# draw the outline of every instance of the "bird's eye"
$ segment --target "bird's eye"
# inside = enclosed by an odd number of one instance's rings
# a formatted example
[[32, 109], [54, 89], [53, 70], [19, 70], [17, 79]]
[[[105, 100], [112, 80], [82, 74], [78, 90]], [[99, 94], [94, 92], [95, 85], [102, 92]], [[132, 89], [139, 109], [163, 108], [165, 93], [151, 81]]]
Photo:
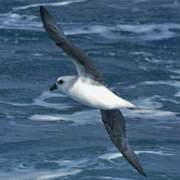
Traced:
[[63, 84], [64, 82], [62, 79], [58, 81], [58, 84]]

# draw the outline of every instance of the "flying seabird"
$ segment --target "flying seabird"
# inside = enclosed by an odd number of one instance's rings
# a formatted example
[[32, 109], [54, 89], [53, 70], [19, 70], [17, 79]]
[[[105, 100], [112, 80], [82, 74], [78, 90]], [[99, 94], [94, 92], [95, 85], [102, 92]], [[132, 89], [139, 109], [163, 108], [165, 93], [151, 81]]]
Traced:
[[105, 128], [109, 135], [112, 141], [117, 148], [122, 154], [125, 159], [140, 173], [145, 176], [146, 176], [145, 172], [141, 166], [135, 153], [129, 147], [126, 135], [126, 131], [125, 120], [122, 114], [119, 109], [122, 108], [135, 108], [135, 106], [129, 102], [119, 97], [114, 93], [107, 88], [104, 82], [101, 74], [96, 68], [89, 57], [80, 49], [68, 41], [63, 32], [61, 28], [57, 26], [54, 20], [45, 7], [41, 6], [40, 9], [40, 13], [43, 23], [44, 27], [48, 34], [58, 47], [64, 50], [68, 55], [72, 57], [72, 60], [76, 68], [77, 76], [65, 76], [59, 77], [54, 85], [50, 89], [50, 91], [57, 89], [71, 97], [73, 99], [81, 103], [95, 108], [100, 109], [102, 120], [104, 124]]

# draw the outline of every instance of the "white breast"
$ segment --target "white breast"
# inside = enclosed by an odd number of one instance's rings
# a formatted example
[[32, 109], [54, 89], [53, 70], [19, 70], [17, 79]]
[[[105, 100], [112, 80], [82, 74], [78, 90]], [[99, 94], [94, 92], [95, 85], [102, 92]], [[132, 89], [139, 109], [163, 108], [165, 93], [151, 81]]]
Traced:
[[67, 94], [72, 98], [77, 101], [81, 103], [95, 108], [102, 109], [115, 109], [127, 107], [130, 108], [135, 107], [134, 105], [123, 99], [119, 97], [113, 93], [103, 85], [93, 85], [86, 81], [83, 81], [80, 77], [68, 91]]

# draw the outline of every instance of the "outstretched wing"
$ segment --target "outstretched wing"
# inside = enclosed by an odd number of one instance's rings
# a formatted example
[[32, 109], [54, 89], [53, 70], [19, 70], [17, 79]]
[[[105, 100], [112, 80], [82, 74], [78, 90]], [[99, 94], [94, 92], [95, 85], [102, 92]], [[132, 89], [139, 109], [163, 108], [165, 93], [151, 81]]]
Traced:
[[[58, 46], [64, 50], [67, 54], [73, 58], [73, 60], [72, 60], [76, 67], [77, 72], [79, 76], [88, 77], [89, 77], [96, 81], [103, 82], [103, 80], [102, 76], [97, 70], [93, 63], [91, 61], [89, 57], [81, 50], [69, 42], [64, 35], [63, 31], [59, 28], [57, 26], [52, 17], [45, 8], [41, 6], [40, 8], [40, 12], [41, 16], [44, 26], [45, 29], [49, 35], [56, 44]], [[101, 110], [102, 119], [104, 123], [106, 129], [112, 141], [119, 150], [132, 166], [139, 172], [145, 176], [145, 174], [139, 162], [135, 153], [129, 148], [126, 137], [125, 128], [125, 120], [120, 111], [118, 110]]]
[[88, 77], [89, 77], [96, 81], [103, 82], [102, 77], [102, 76], [97, 70], [95, 66], [91, 61], [89, 57], [80, 49], [69, 42], [64, 35], [64, 34], [61, 28], [58, 28], [58, 27], [52, 17], [47, 10], [47, 9], [42, 6], [40, 8], [40, 12], [44, 27], [47, 32], [52, 39], [56, 44], [58, 46], [64, 50], [67, 54], [73, 58], [73, 60], [72, 60], [75, 65], [77, 72], [79, 76]]
[[119, 110], [101, 110], [101, 114], [103, 122], [108, 133], [111, 139], [114, 144], [122, 154], [125, 159], [140, 173], [145, 176], [147, 176], [146, 175], [143, 169], [140, 164], [136, 155], [130, 148], [128, 145], [127, 139], [126, 136], [126, 129], [125, 120], [122, 114]]

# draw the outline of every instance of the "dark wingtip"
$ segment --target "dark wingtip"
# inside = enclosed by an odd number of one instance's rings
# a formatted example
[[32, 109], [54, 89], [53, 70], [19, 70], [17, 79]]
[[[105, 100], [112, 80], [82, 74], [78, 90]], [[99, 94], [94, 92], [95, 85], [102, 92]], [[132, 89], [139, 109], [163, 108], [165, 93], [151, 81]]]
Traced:
[[43, 14], [44, 10], [44, 6], [40, 6], [40, 11], [41, 17]]
[[124, 158], [127, 159], [130, 164], [141, 174], [146, 177], [147, 177], [147, 176], [142, 167], [139, 161], [138, 160], [138, 159], [136, 155], [133, 151], [128, 148], [129, 149], [124, 152], [122, 152]]
[[43, 24], [44, 25], [45, 25], [44, 16], [44, 10], [45, 10], [44, 6], [40, 6], [40, 14]]
[[63, 30], [59, 27], [57, 25], [55, 21], [54, 20], [54, 19], [48, 11], [44, 6], [40, 6], [40, 14], [43, 24], [44, 28], [53, 41], [58, 45], [59, 42], [59, 44], [64, 43], [64, 42], [66, 39], [64, 35]]
[[40, 11], [42, 11], [44, 7], [44, 6], [41, 5], [40, 7]]
[[42, 12], [47, 11], [45, 7], [41, 5], [40, 8], [40, 13], [44, 13]]
[[45, 7], [44, 6], [40, 6], [40, 15], [44, 25], [45, 25], [45, 13], [47, 13], [47, 11]]

